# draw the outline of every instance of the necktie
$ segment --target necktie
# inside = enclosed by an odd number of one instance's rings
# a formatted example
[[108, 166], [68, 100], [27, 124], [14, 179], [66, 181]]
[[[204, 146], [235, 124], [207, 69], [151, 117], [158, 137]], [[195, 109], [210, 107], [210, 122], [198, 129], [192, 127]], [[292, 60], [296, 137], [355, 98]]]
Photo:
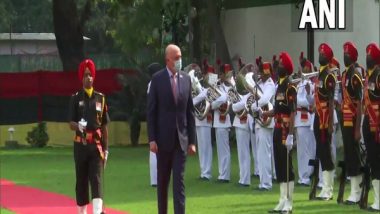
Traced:
[[172, 74], [171, 76], [172, 80], [171, 83], [173, 95], [175, 103], [177, 103], [177, 87], [175, 75]]

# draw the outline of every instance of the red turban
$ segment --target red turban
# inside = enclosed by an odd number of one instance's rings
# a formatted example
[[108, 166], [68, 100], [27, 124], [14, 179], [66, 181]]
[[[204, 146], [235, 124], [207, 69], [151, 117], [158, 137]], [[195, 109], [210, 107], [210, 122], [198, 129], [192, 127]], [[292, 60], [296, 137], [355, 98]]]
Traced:
[[291, 75], [293, 72], [293, 67], [294, 69], [293, 63], [291, 58], [287, 52], [281, 52], [279, 56], [279, 61], [283, 63], [282, 64], [287, 72], [288, 75]]
[[322, 43], [319, 47], [319, 53], [323, 54], [327, 59], [329, 63], [332, 60], [333, 56], [333, 52], [330, 46], [326, 43]]
[[352, 61], [356, 62], [357, 60], [358, 54], [357, 49], [354, 43], [350, 42], [346, 42], [343, 46], [344, 50], [344, 53], [347, 53]]
[[82, 80], [83, 82], [83, 76], [86, 69], [87, 67], [91, 73], [91, 75], [94, 81], [95, 77], [96, 71], [94, 62], [90, 59], [86, 59], [84, 60], [80, 63], [78, 72], [78, 76], [81, 82]]
[[377, 44], [375, 43], [371, 43], [367, 46], [366, 51], [367, 55], [370, 55], [373, 60], [378, 64], [380, 64], [380, 50]]

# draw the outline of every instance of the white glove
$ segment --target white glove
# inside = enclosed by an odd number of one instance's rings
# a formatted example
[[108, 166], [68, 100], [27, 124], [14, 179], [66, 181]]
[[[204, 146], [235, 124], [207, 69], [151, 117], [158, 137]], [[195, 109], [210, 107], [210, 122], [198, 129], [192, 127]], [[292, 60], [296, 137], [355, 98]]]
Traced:
[[285, 145], [286, 145], [288, 151], [290, 151], [292, 149], [293, 145], [293, 135], [292, 134], [288, 134], [287, 136]]
[[253, 102], [255, 103], [252, 103], [251, 108], [252, 112], [260, 111], [258, 110], [260, 109], [261, 110], [260, 106], [257, 105], [257, 102]]
[[207, 93], [208, 89], [203, 89], [198, 96], [199, 96], [204, 99], [207, 97]]
[[87, 124], [87, 120], [86, 122], [83, 118], [78, 122], [78, 127], [79, 131], [83, 133], [83, 132], [86, 128]]
[[108, 150], [105, 150], [104, 155], [104, 159], [107, 160], [108, 158], [109, 153]]
[[222, 95], [221, 93], [221, 96], [217, 98], [213, 103], [212, 101], [212, 109], [214, 110], [220, 107], [222, 104], [227, 102], [227, 96], [224, 92]]
[[227, 95], [228, 94], [222, 93], [220, 97], [215, 100], [215, 102], [219, 102], [223, 103], [227, 102]]

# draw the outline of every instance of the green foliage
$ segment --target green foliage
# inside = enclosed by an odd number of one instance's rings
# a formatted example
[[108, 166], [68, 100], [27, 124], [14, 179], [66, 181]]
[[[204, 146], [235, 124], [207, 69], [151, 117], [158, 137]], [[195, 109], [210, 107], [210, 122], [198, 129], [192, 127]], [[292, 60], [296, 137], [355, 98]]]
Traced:
[[8, 32], [11, 30], [18, 33], [53, 32], [52, 5], [52, 0], [2, 0], [0, 3], [0, 12], [1, 16], [0, 25], [0, 29], [1, 33]]
[[47, 133], [46, 122], [42, 122], [38, 123], [37, 127], [33, 127], [32, 130], [27, 133], [26, 141], [33, 147], [36, 147], [41, 148], [46, 146], [48, 141], [49, 141], [49, 137]]

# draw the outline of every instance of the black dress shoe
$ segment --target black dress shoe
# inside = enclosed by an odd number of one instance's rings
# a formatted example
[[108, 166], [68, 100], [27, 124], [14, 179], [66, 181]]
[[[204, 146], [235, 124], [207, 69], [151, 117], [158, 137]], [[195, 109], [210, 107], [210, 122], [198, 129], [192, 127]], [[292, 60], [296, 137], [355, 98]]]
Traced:
[[217, 179], [217, 182], [222, 183], [229, 183], [229, 180], [223, 179]]
[[269, 210], [268, 213], [281, 213], [281, 211], [275, 210]]
[[347, 200], [343, 202], [345, 203], [343, 204], [348, 205], [356, 205], [360, 202], [355, 202]]
[[151, 187], [157, 187], [157, 185], [156, 184], [152, 184]]
[[266, 188], [262, 187], [256, 187], [255, 190], [260, 191], [270, 191], [271, 189]]
[[251, 185], [239, 183], [237, 184], [241, 187], [249, 187]]
[[210, 179], [206, 177], [199, 177], [200, 180], [205, 181], [210, 181]]
[[333, 199], [333, 197], [316, 197], [317, 200], [325, 201], [329, 201]]

